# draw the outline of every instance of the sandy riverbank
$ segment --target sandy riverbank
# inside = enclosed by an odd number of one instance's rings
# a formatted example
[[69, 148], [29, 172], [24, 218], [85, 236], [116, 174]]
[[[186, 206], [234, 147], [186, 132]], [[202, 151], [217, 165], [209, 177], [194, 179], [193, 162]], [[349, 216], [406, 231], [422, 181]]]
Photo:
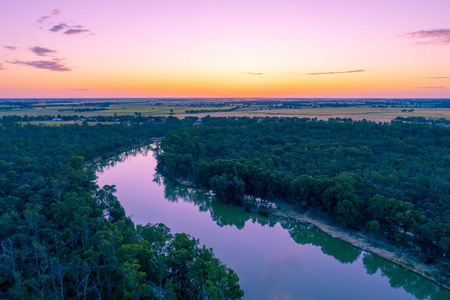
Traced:
[[[438, 264], [426, 264], [421, 261], [420, 258], [406, 250], [397, 248], [386, 241], [381, 240], [377, 240], [372, 237], [367, 236], [362, 232], [351, 230], [335, 225], [323, 215], [298, 212], [293, 204], [283, 201], [277, 201], [276, 203], [280, 209], [270, 211], [271, 215], [278, 219], [283, 219], [311, 224], [333, 237], [349, 243], [365, 251], [373, 253], [390, 261], [414, 272], [434, 282], [444, 288], [450, 290], [450, 274], [442, 274], [436, 266]], [[153, 138], [128, 146], [119, 148], [114, 151], [94, 158], [84, 163], [84, 169], [86, 170], [102, 160], [112, 157], [115, 155], [159, 141], [163, 138]], [[178, 180], [173, 180], [179, 184], [191, 187], [195, 187], [191, 182]]]
[[450, 274], [442, 274], [435, 265], [425, 264], [416, 256], [403, 249], [403, 251], [385, 241], [375, 240], [367, 236], [360, 232], [348, 230], [334, 225], [321, 216], [298, 212], [293, 205], [283, 201], [279, 201], [275, 203], [281, 208], [270, 213], [278, 219], [285, 219], [299, 221], [299, 222], [312, 224], [331, 236], [349, 243], [368, 252], [373, 253], [390, 261], [414, 272], [434, 282], [444, 288], [450, 290]]
[[[324, 232], [333, 237], [349, 243], [356, 247], [360, 248], [365, 251], [373, 253], [403, 267], [428, 279], [434, 282], [445, 289], [450, 290], [450, 274], [443, 274], [436, 266], [440, 263], [430, 264], [423, 263], [418, 256], [409, 252], [407, 248], [400, 249], [391, 244], [387, 241], [374, 239], [373, 237], [365, 235], [363, 232], [347, 229], [333, 224], [326, 216], [322, 216], [318, 214], [307, 213], [298, 212], [294, 204], [289, 203], [285, 201], [275, 201], [274, 203], [280, 208], [270, 210], [269, 214], [279, 220], [282, 219], [311, 224], [317, 227]], [[191, 182], [183, 180], [170, 179], [178, 184], [194, 188], [197, 188]]]

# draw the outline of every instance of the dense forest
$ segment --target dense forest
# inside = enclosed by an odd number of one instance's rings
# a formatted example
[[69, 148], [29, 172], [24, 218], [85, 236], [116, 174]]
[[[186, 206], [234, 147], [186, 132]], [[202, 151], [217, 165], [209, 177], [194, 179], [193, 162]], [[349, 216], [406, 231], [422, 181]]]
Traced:
[[0, 298], [25, 299], [186, 299], [240, 299], [243, 295], [237, 275], [217, 259], [210, 248], [199, 247], [199, 241], [185, 234], [171, 234], [169, 228], [162, 224], [134, 225], [114, 195], [114, 186], [98, 187], [95, 183], [95, 174], [93, 170], [84, 171], [83, 166], [85, 161], [118, 148], [162, 136], [172, 130], [192, 126], [195, 119], [154, 118], [149, 122], [144, 122], [137, 116], [124, 124], [87, 126], [89, 125], [37, 126], [18, 122], [28, 122], [21, 117], [3, 117], [0, 126]]
[[265, 200], [282, 199], [295, 203], [301, 208], [312, 208], [325, 213], [344, 226], [359, 230], [366, 230], [378, 238], [384, 236], [400, 247], [411, 244], [420, 249], [423, 256], [429, 262], [438, 258], [448, 260], [450, 247], [450, 129], [442, 126], [396, 122], [380, 124], [363, 120], [355, 122], [350, 119], [333, 119], [327, 122], [314, 119], [282, 118], [213, 118], [205, 117], [201, 126], [181, 129], [170, 133], [163, 139], [157, 152], [159, 169], [171, 177], [186, 179], [201, 187], [211, 189], [220, 200], [229, 203], [247, 207], [249, 195]]

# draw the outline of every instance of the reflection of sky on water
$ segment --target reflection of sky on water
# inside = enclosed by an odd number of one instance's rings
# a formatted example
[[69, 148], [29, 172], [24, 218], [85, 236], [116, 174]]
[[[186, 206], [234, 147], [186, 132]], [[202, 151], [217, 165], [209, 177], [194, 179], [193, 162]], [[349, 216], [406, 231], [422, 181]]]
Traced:
[[97, 173], [99, 185], [112, 184], [117, 185], [117, 195], [126, 211], [136, 224], [163, 223], [170, 227], [172, 232], [186, 232], [199, 239], [201, 243], [214, 249], [214, 253], [229, 267], [235, 270], [239, 277], [241, 286], [246, 292], [245, 299], [415, 299], [414, 294], [419, 299], [427, 299], [429, 295], [433, 295], [433, 299], [450, 299], [450, 293], [420, 276], [408, 271], [377, 256], [363, 251], [349, 244], [325, 234], [313, 226], [297, 223], [282, 222], [281, 224], [262, 216], [245, 212], [242, 208], [229, 206], [213, 200], [206, 192], [173, 185], [167, 179], [154, 177], [156, 162], [150, 150], [145, 156], [133, 151], [131, 156], [119, 156], [120, 162]]

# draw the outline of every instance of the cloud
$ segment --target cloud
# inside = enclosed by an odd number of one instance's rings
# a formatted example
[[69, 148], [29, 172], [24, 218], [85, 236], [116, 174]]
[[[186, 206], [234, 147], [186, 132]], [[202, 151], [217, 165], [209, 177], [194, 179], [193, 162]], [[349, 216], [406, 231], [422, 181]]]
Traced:
[[64, 32], [65, 35], [73, 35], [82, 33], [91, 31], [87, 29], [86, 29], [81, 25], [70, 26], [65, 23], [58, 23], [60, 24], [56, 25], [49, 29], [52, 32], [58, 32], [62, 30], [66, 30]]
[[45, 16], [41, 17], [41, 18], [37, 20], [37, 23], [43, 23], [51, 17], [49, 16]]
[[48, 61], [23, 61], [15, 60], [8, 63], [15, 64], [29, 66], [41, 69], [46, 69], [46, 70], [62, 72], [67, 71], [73, 71], [68, 67], [59, 62], [59, 60], [55, 59], [54, 60]]
[[0, 64], [0, 70], [5, 70], [5, 69], [1, 63]]
[[441, 86], [427, 86], [425, 87], [418, 87], [416, 88], [427, 89], [447, 89], [447, 87]]
[[362, 70], [362, 69], [360, 70], [351, 70], [347, 71], [331, 72], [327, 72], [311, 73], [305, 73], [305, 75], [328, 75], [341, 74], [356, 73], [360, 72], [364, 72], [367, 70]]
[[251, 72], [247, 72], [246, 74], [255, 76], [264, 75], [264, 73], [259, 73]]
[[90, 89], [84, 88], [82, 89], [73, 89], [72, 91], [82, 92], [85, 91], [90, 91]]
[[82, 33], [87, 32], [89, 32], [89, 30], [85, 29], [69, 29], [64, 32], [64, 34], [69, 35], [73, 35]]
[[14, 46], [4, 46], [4, 48], [10, 50], [14, 51], [18, 49], [18, 47]]
[[430, 77], [414, 78], [415, 79], [450, 79], [450, 77], [446, 76], [441, 76], [443, 77]]
[[69, 27], [68, 25], [64, 23], [59, 23], [61, 24], [56, 25], [49, 29], [52, 32], [58, 32], [64, 29]]
[[41, 24], [48, 20], [49, 19], [53, 16], [59, 15], [62, 12], [58, 9], [54, 9], [50, 14], [49, 16], [44, 16], [37, 20], [37, 22]]
[[431, 30], [421, 30], [413, 32], [401, 34], [400, 36], [403, 37], [407, 38], [420, 39], [425, 40], [417, 43], [418, 44], [423, 44], [442, 45], [446, 45], [450, 44], [450, 29], [433, 29]]
[[52, 50], [50, 49], [37, 46], [29, 49], [34, 53], [39, 56], [47, 56], [49, 54], [58, 52], [56, 50]]

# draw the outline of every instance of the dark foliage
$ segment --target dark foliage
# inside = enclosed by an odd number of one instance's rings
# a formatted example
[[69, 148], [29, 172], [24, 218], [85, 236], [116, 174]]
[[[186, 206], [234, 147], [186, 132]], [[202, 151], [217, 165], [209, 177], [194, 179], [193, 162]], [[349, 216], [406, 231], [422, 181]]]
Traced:
[[350, 119], [334, 119], [327, 122], [308, 119], [286, 118], [203, 118], [203, 125], [197, 128], [189, 128], [170, 133], [162, 141], [158, 159], [160, 169], [174, 177], [185, 178], [201, 186], [211, 189], [225, 202], [239, 204], [244, 194], [269, 199], [279, 197], [296, 203], [301, 206], [312, 206], [321, 209], [346, 226], [354, 228], [367, 228], [379, 237], [382, 232], [399, 244], [412, 240], [430, 257], [444, 257], [450, 251], [450, 127], [394, 122], [388, 125], [365, 121], [354, 122]]
[[0, 126], [0, 298], [23, 299], [151, 299], [157, 298], [174, 299], [191, 299], [199, 297], [203, 299], [236, 299], [242, 297], [243, 293], [239, 286], [237, 274], [223, 265], [213, 254], [211, 249], [198, 247], [198, 241], [184, 234], [171, 235], [167, 227], [161, 224], [135, 227], [114, 195], [114, 186], [97, 187], [94, 182], [95, 175], [93, 170], [83, 171], [84, 161], [123, 146], [131, 145], [156, 136], [162, 136], [171, 130], [185, 126], [191, 126], [195, 119], [156, 118], [151, 122], [144, 122], [139, 118], [132, 118], [124, 124], [87, 126], [89, 125], [39, 126], [21, 125], [15, 122], [15, 117], [4, 118]]

